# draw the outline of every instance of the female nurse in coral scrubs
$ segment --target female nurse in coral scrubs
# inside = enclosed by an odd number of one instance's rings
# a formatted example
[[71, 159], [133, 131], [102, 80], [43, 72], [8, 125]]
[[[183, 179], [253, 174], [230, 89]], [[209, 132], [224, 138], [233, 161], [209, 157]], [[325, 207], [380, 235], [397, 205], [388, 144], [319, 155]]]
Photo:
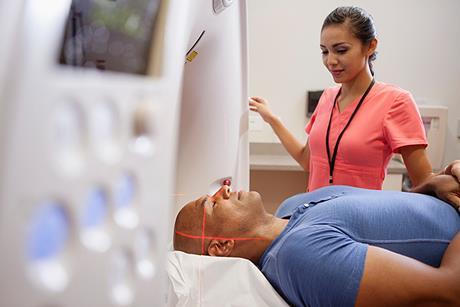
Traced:
[[320, 44], [323, 62], [338, 86], [326, 89], [321, 96], [317, 107], [305, 129], [309, 137], [306, 144], [302, 144], [288, 131], [279, 118], [272, 113], [265, 99], [258, 97], [251, 97], [249, 101], [250, 109], [258, 113], [273, 129], [290, 155], [309, 173], [308, 191], [312, 191], [327, 185], [347, 185], [371, 189], [381, 189], [387, 167], [393, 153], [401, 153], [413, 186], [416, 186], [432, 175], [432, 168], [425, 150], [427, 143], [424, 127], [414, 99], [409, 92], [396, 86], [375, 80], [372, 64], [376, 57], [377, 38], [373, 19], [366, 11], [357, 7], [339, 7], [330, 13], [326, 18], [321, 29]]

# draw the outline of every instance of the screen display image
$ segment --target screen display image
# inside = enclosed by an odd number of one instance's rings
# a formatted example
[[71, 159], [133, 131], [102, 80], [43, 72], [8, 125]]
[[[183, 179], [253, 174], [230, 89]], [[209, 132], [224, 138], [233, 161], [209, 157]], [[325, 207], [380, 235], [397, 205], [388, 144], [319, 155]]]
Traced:
[[154, 29], [160, 5], [160, 0], [73, 0], [65, 27], [63, 31], [64, 35], [59, 61], [61, 64], [80, 67], [142, 75], [147, 73]]

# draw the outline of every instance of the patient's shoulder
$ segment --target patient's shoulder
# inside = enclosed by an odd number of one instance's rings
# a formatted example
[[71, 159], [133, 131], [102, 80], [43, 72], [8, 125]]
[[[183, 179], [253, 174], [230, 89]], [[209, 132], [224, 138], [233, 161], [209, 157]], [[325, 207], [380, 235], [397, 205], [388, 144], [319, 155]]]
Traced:
[[312, 192], [303, 193], [292, 196], [283, 201], [280, 205], [275, 214], [278, 218], [285, 218], [291, 216], [298, 207], [307, 204], [316, 204], [328, 201], [336, 198], [341, 196], [353, 193], [355, 195], [359, 193], [364, 190], [358, 188], [347, 186], [328, 186], [316, 190]]
[[[353, 305], [358, 289], [364, 266], [367, 245], [355, 241], [336, 228], [330, 225], [309, 225], [297, 229], [287, 234], [275, 253], [272, 265], [276, 265], [276, 273], [277, 285], [282, 291], [284, 296], [295, 305], [328, 305], [332, 306]], [[335, 293], [332, 289], [338, 289]]]

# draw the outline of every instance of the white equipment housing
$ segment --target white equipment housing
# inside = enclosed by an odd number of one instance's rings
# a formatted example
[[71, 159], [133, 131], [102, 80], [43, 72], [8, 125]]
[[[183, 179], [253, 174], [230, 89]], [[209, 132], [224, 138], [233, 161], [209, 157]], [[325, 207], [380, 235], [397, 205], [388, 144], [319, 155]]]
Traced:
[[[39, 306], [162, 306], [166, 304], [166, 283], [165, 260], [172, 233], [173, 211], [196, 196], [217, 190], [225, 179], [231, 179], [233, 189], [247, 189], [249, 180], [247, 104], [246, 0], [26, 0], [0, 1], [0, 121], [0, 245], [2, 249], [0, 306], [30, 307]], [[158, 5], [152, 36], [143, 38], [143, 43], [150, 44], [150, 53], [140, 59], [149, 64], [143, 73], [104, 71], [106, 63], [95, 61], [90, 69], [60, 64], [66, 22], [76, 25], [82, 22], [78, 14], [68, 20], [74, 1], [89, 5], [129, 8], [141, 5]], [[143, 9], [123, 21], [126, 28], [141, 30]], [[93, 16], [118, 26], [116, 15], [100, 9]], [[90, 28], [97, 40], [104, 40], [106, 32]], [[76, 39], [73, 44], [79, 47], [87, 42]], [[108, 49], [119, 55], [120, 45]], [[203, 29], [202, 39], [192, 48]], [[186, 53], [190, 60], [184, 65]]]
[[219, 1], [213, 1], [214, 11], [209, 9], [210, 0], [195, 0], [190, 12], [192, 17], [189, 21], [190, 37], [189, 44], [191, 47], [204, 30], [202, 38], [191, 51], [196, 50], [198, 54], [195, 59], [185, 64], [182, 96], [176, 191], [176, 212], [187, 202], [205, 194], [212, 194], [221, 186], [225, 179], [230, 179], [232, 190], [249, 189], [248, 101], [247, 88], [247, 56], [246, 1], [222, 0], [223, 6], [219, 5]]
[[[0, 244], [2, 251], [0, 297], [0, 306], [30, 307], [37, 306], [160, 306], [165, 304], [166, 276], [164, 269], [169, 233], [175, 170], [180, 87], [184, 55], [186, 49], [185, 32], [186, 1], [149, 0], [145, 1], [81, 1], [82, 5], [95, 5], [100, 9], [92, 18], [106, 20], [116, 28], [119, 16], [108, 14], [105, 8], [110, 7], [116, 12], [129, 13], [126, 22], [135, 37], [140, 32], [145, 11], [137, 10], [141, 5], [150, 11], [152, 33], [147, 32], [140, 40], [150, 51], [142, 58], [130, 57], [148, 63], [144, 73], [124, 73], [82, 68], [59, 64], [61, 46], [72, 4], [72, 0], [18, 0], [0, 2], [1, 27], [0, 32], [0, 196]], [[99, 39], [106, 41], [107, 29], [83, 27], [81, 16], [72, 21], [83, 30], [92, 32], [97, 44]], [[117, 54], [135, 51], [133, 46], [116, 44], [105, 47]]]

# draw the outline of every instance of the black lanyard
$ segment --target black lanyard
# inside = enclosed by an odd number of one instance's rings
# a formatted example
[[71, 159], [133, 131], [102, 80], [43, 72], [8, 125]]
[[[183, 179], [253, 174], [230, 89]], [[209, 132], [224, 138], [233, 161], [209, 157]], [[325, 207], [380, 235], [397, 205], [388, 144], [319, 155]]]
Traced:
[[327, 130], [326, 139], [326, 147], [328, 159], [330, 175], [329, 178], [329, 183], [332, 184], [333, 182], [333, 173], [339, 144], [342, 137], [345, 131], [348, 127], [368, 94], [375, 83], [373, 78], [370, 84], [363, 95], [344, 128], [339, 135], [334, 148], [334, 152], [331, 159], [329, 140], [330, 129], [332, 120], [333, 112], [335, 108], [338, 98], [341, 92], [341, 87], [335, 98], [333, 106], [331, 112]]

